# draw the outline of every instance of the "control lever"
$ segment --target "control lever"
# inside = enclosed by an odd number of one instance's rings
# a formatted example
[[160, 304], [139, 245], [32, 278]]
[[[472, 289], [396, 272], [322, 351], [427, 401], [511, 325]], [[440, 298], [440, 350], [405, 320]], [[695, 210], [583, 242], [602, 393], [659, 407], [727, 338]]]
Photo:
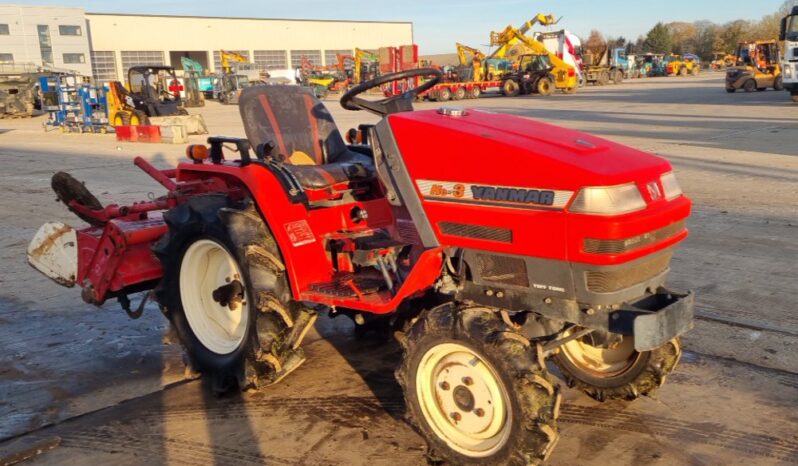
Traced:
[[245, 166], [251, 164], [250, 149], [250, 145], [248, 139], [234, 137], [220, 136], [212, 136], [207, 138], [207, 141], [210, 145], [210, 157], [213, 164], [220, 164], [224, 157], [223, 156], [222, 148], [223, 144], [228, 143], [235, 144], [237, 152], [240, 154], [241, 166]]

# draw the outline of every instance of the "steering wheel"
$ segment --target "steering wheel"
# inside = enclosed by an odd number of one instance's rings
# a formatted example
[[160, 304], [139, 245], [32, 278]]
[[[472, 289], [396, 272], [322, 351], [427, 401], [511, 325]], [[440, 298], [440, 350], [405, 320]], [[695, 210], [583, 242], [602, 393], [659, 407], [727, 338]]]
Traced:
[[[354, 111], [365, 110], [380, 116], [406, 111], [412, 111], [412, 103], [416, 96], [428, 90], [440, 82], [442, 75], [441, 71], [433, 68], [419, 68], [383, 75], [360, 84], [352, 88], [341, 97], [340, 104], [344, 109]], [[408, 90], [401, 94], [376, 101], [371, 101], [358, 96], [367, 91], [385, 84], [415, 77], [431, 77], [420, 86]]]

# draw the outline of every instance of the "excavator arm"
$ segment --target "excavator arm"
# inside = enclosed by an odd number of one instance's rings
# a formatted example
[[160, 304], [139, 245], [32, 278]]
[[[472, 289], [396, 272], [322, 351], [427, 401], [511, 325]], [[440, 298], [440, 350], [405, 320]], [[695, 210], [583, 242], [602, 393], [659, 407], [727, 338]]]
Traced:
[[244, 56], [238, 53], [222, 50], [220, 50], [220, 57], [222, 69], [226, 73], [230, 72], [230, 62], [233, 61], [234, 62], [247, 63], [248, 59]]

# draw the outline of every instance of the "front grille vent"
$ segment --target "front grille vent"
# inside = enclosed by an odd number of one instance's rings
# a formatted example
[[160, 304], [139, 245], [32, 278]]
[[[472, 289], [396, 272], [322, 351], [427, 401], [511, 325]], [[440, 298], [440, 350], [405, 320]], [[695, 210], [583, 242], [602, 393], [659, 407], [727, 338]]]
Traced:
[[586, 278], [587, 290], [598, 293], [607, 293], [614, 292], [628, 288], [636, 284], [644, 282], [655, 277], [667, 269], [671, 259], [672, 253], [668, 252], [642, 261], [629, 267], [623, 267], [617, 270], [604, 272], [602, 271], [591, 271], [585, 272]]
[[478, 271], [482, 281], [498, 285], [504, 285], [528, 287], [529, 283], [527, 272], [526, 263], [523, 259], [496, 255], [482, 254], [476, 254]]
[[679, 221], [663, 228], [630, 238], [617, 240], [601, 240], [588, 238], [584, 240], [584, 250], [586, 253], [599, 254], [616, 254], [623, 253], [642, 248], [659, 242], [672, 237], [683, 231], [685, 227], [685, 221]]
[[441, 232], [448, 235], [507, 243], [512, 243], [513, 237], [512, 230], [503, 228], [474, 225], [450, 222], [440, 222], [439, 225]]

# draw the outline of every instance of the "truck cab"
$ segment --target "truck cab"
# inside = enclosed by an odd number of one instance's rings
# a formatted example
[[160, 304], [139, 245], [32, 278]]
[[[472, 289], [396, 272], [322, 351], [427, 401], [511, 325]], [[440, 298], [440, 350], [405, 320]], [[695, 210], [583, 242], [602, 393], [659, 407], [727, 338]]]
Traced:
[[785, 90], [789, 91], [793, 102], [798, 102], [798, 6], [794, 6], [790, 14], [781, 19], [781, 23], [779, 40], [783, 41], [782, 81]]

